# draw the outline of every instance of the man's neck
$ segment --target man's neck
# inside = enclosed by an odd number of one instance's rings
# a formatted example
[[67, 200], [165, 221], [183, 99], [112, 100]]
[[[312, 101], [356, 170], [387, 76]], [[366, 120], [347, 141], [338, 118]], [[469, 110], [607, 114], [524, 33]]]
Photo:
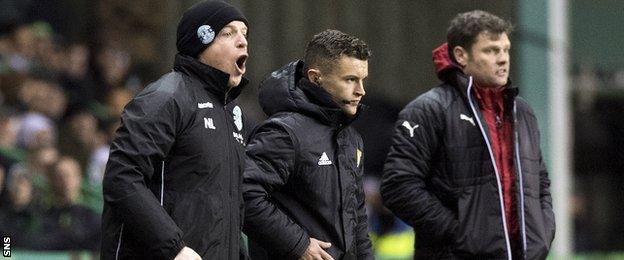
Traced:
[[475, 82], [474, 84], [477, 88], [496, 91], [501, 91], [505, 89], [505, 85], [501, 86], [491, 86], [482, 84]]

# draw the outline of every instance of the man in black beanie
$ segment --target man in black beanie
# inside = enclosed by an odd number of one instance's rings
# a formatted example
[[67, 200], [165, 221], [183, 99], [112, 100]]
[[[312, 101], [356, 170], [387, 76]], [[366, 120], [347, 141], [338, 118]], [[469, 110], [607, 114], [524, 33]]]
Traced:
[[243, 202], [241, 192], [241, 180], [244, 158], [243, 112], [233, 101], [248, 81], [243, 77], [247, 56], [247, 20], [239, 10], [221, 1], [207, 1], [195, 5], [184, 13], [177, 30], [177, 53], [173, 70], [148, 86], [127, 105], [121, 117], [121, 125], [112, 144], [103, 184], [104, 199], [102, 259], [239, 259], [247, 254], [240, 241]]

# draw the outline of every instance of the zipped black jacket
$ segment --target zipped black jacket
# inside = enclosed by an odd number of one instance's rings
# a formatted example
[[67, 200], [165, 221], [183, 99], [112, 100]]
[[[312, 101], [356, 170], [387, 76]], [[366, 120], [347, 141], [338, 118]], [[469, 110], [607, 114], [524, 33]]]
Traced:
[[[291, 63], [267, 77], [261, 85], [259, 96], [261, 107], [270, 118], [257, 127], [249, 140], [247, 148], [248, 161], [244, 175], [245, 221], [244, 230], [253, 243], [257, 243], [268, 252], [269, 259], [298, 259], [308, 247], [310, 237], [333, 244], [327, 251], [335, 259], [372, 259], [372, 254], [364, 203], [364, 195], [362, 185], [363, 164], [362, 159], [363, 142], [360, 136], [353, 128], [348, 126], [352, 119], [347, 117], [326, 91], [301, 76], [303, 62]], [[257, 259], [252, 250], [252, 259]]]
[[241, 188], [244, 159], [242, 112], [233, 102], [247, 82], [244, 78], [240, 85], [231, 89], [227, 86], [229, 75], [187, 56], [176, 55], [174, 70], [148, 86], [127, 105], [121, 117], [121, 124], [112, 143], [103, 183], [104, 198], [102, 259], [173, 259], [184, 246], [190, 247], [205, 259], [238, 259], [240, 251], [240, 237], [243, 205]]
[[[489, 132], [472, 91], [472, 78], [458, 72], [451, 75], [448, 81], [421, 95], [405, 107], [396, 123], [393, 143], [385, 165], [381, 188], [381, 192], [385, 205], [414, 228], [416, 236], [415, 248], [415, 259], [471, 258], [480, 259], [511, 259], [509, 236], [504, 223], [504, 210], [502, 199], [502, 191], [490, 144]], [[514, 147], [514, 161], [517, 175], [515, 187], [518, 208], [520, 233], [524, 259], [544, 259], [547, 255], [556, 230], [549, 188], [550, 183], [541, 153], [538, 127], [535, 116], [527, 103], [518, 96], [517, 88], [507, 86], [505, 92], [506, 104], [510, 106], [506, 111], [513, 111]]]

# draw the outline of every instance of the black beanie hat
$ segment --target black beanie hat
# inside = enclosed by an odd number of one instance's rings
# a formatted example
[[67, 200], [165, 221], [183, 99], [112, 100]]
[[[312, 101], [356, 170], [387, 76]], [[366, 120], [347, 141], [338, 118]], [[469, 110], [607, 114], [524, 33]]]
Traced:
[[240, 11], [227, 3], [220, 1], [204, 1], [193, 6], [184, 13], [178, 25], [177, 32], [176, 46], [179, 53], [196, 58], [201, 52], [211, 44], [216, 36], [223, 27], [233, 21], [240, 21], [248, 25], [248, 21]]

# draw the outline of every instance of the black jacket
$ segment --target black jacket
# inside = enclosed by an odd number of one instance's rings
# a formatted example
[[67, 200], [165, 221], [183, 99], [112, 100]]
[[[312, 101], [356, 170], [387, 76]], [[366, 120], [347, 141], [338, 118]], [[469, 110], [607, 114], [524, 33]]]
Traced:
[[[498, 174], [494, 165], [487, 127], [472, 93], [472, 79], [458, 72], [451, 75], [446, 83], [436, 87], [412, 101], [400, 114], [396, 125], [392, 146], [385, 165], [381, 189], [385, 205], [402, 219], [414, 227], [416, 235], [415, 259], [456, 258], [502, 259], [510, 258], [509, 238], [504, 221], [504, 212]], [[528, 104], [517, 95], [517, 89], [507, 85], [505, 99], [513, 112], [514, 132], [514, 161], [516, 169], [516, 193], [521, 241], [525, 259], [544, 259], [548, 253], [555, 231], [555, 224], [549, 188], [550, 180], [541, 156], [538, 126], [534, 115]]]
[[112, 144], [103, 184], [104, 199], [102, 259], [173, 259], [184, 246], [190, 247], [205, 259], [239, 259], [239, 254], [243, 203], [241, 194], [242, 174], [244, 167], [243, 127], [240, 108], [230, 101], [237, 97], [247, 80], [231, 90], [227, 85], [229, 75], [189, 57], [178, 55], [175, 61], [174, 70], [148, 86], [126, 106], [121, 119], [121, 125]]
[[268, 250], [270, 259], [295, 259], [302, 256], [309, 244], [309, 237], [332, 243], [331, 248], [325, 250], [336, 259], [372, 259], [371, 245], [368, 235], [368, 227], [364, 204], [362, 181], [363, 168], [362, 155], [363, 143], [358, 133], [348, 125], [351, 121], [331, 99], [328, 93], [320, 87], [301, 77], [303, 62], [293, 62], [274, 72], [262, 83], [259, 96], [261, 106], [270, 118], [257, 127], [250, 139], [247, 148], [248, 161], [244, 175], [245, 221], [244, 231], [253, 242]]

